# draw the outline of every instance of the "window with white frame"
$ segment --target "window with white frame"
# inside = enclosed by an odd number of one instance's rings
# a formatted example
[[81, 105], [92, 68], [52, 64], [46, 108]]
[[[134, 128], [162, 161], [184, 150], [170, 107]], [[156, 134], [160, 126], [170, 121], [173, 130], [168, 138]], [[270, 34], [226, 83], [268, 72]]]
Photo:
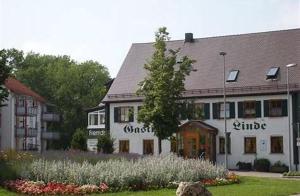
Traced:
[[95, 126], [100, 125], [105, 123], [105, 114], [99, 111], [94, 111], [96, 112], [90, 112], [88, 115], [88, 125], [91, 126]]
[[[220, 118], [224, 118], [224, 112], [225, 114], [224, 109], [224, 103], [220, 103]], [[230, 104], [228, 103], [226, 103], [226, 118], [229, 118], [230, 116]]]

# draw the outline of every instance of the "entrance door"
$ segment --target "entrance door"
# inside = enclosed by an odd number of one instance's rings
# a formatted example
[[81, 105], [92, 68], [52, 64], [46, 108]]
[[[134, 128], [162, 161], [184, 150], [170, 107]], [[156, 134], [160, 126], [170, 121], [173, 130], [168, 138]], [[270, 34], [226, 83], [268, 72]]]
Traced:
[[195, 137], [190, 137], [192, 138], [187, 138], [186, 155], [189, 158], [196, 158], [197, 156], [197, 138]]

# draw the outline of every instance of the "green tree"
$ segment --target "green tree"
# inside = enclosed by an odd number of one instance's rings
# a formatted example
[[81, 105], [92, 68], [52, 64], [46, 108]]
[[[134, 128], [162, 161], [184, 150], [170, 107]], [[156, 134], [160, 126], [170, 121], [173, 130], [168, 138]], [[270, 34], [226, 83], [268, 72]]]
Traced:
[[83, 129], [79, 129], [81, 128], [77, 129], [76, 130], [72, 137], [71, 146], [72, 149], [83, 150], [83, 151], [87, 150], [87, 145], [86, 141], [87, 141], [86, 131]]
[[155, 35], [154, 52], [150, 61], [145, 64], [144, 67], [148, 73], [147, 77], [139, 84], [140, 88], [137, 92], [137, 94], [144, 96], [143, 105], [138, 115], [138, 120], [144, 123], [144, 125], [153, 127], [154, 133], [158, 138], [159, 153], [161, 153], [161, 140], [169, 138], [172, 134], [176, 132], [179, 124], [178, 113], [180, 106], [178, 102], [182, 97], [182, 92], [185, 90], [184, 85], [185, 78], [192, 70], [192, 65], [195, 61], [186, 56], [182, 56], [181, 63], [176, 63], [177, 55], [180, 49], [172, 50], [171, 49], [167, 50], [166, 43], [169, 39], [167, 29], [162, 26]]
[[2, 106], [2, 102], [6, 100], [7, 100], [8, 94], [9, 94], [7, 89], [6, 89], [4, 85], [6, 80], [10, 75], [11, 71], [11, 69], [10, 65], [14, 64], [13, 59], [10, 58], [10, 53], [6, 50], [2, 49], [4, 50], [0, 50], [0, 107]]
[[114, 139], [111, 138], [109, 134], [105, 133], [107, 134], [101, 135], [100, 135], [98, 139], [98, 143], [97, 147], [99, 152], [102, 152], [106, 154], [110, 154], [113, 153], [114, 149]]

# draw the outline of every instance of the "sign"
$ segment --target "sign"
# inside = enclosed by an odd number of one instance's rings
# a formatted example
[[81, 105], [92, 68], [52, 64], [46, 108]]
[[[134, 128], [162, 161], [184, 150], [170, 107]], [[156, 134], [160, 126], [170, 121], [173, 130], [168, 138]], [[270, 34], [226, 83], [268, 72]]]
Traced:
[[250, 122], [240, 122], [237, 120], [233, 122], [233, 129], [238, 130], [265, 130], [267, 125], [265, 122], [261, 122], [261, 123], [256, 121]]
[[259, 142], [260, 146], [259, 144], [260, 148], [261, 153], [262, 152], [266, 152], [267, 150], [267, 140], [260, 140], [260, 144]]
[[300, 138], [299, 137], [296, 139], [297, 141], [296, 145], [299, 147], [300, 147]]
[[123, 129], [124, 132], [127, 133], [153, 133], [153, 131], [154, 133], [153, 128], [149, 127], [141, 127], [143, 128], [138, 127], [134, 127], [129, 125], [125, 125], [125, 127]]
[[97, 136], [102, 135], [106, 132], [103, 130], [89, 130], [88, 133], [89, 136]]
[[98, 139], [87, 139], [87, 148], [90, 152], [91, 151], [97, 152], [97, 149]]

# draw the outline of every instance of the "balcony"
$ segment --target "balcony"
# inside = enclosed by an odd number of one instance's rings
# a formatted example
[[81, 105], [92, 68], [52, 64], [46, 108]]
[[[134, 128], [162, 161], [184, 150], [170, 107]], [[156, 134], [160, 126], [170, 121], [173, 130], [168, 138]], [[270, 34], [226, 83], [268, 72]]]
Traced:
[[50, 122], [58, 122], [60, 121], [60, 117], [59, 114], [51, 113], [43, 113], [42, 118], [43, 121]]
[[27, 107], [27, 108], [23, 106], [17, 106], [16, 109], [16, 115], [21, 116], [36, 116], [37, 114], [37, 108], [35, 107]]
[[48, 131], [50, 132], [42, 132], [42, 139], [47, 140], [56, 140], [60, 139], [60, 135], [59, 132], [52, 132]]
[[[37, 129], [35, 128], [27, 128], [26, 137], [37, 137]], [[16, 133], [15, 131], [16, 137], [25, 137], [25, 128], [23, 127], [16, 127]]]

